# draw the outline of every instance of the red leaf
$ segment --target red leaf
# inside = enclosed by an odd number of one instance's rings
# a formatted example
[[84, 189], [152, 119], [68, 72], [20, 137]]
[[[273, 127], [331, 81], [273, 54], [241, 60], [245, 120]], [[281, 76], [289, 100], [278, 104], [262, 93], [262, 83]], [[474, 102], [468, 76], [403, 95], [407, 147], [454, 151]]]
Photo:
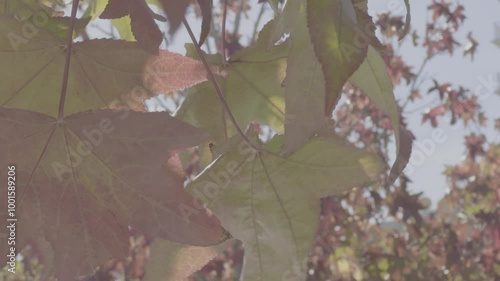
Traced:
[[[155, 93], [163, 93], [165, 94], [193, 86], [207, 80], [207, 72], [202, 62], [174, 53], [168, 51], [160, 50], [159, 56], [150, 58], [146, 65], [143, 79], [145, 87]], [[212, 72], [220, 74], [216, 67], [212, 68]]]
[[427, 114], [426, 112], [423, 116], [422, 123], [424, 123], [428, 120], [430, 120], [432, 127], [438, 127], [437, 116], [441, 116], [444, 115], [444, 109], [443, 105], [439, 105], [431, 109]]

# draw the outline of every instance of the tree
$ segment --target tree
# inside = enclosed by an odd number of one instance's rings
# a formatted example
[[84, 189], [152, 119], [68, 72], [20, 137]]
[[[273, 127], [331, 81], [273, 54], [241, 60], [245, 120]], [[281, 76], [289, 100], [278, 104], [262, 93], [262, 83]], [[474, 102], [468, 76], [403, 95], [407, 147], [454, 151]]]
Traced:
[[[0, 171], [7, 177], [6, 198], [0, 204], [0, 217], [10, 227], [0, 230], [3, 271], [3, 280], [238, 280], [492, 280], [500, 279], [500, 236], [499, 209], [500, 147], [478, 131], [465, 137], [467, 151], [465, 161], [445, 169], [451, 191], [431, 210], [429, 199], [411, 192], [407, 164], [410, 159], [413, 135], [405, 120], [408, 105], [422, 98], [422, 71], [428, 62], [445, 53], [452, 55], [460, 43], [453, 37], [465, 19], [465, 7], [452, 1], [433, 1], [428, 6], [430, 18], [424, 35], [410, 28], [410, 2], [405, 0], [406, 18], [388, 13], [369, 16], [366, 0], [250, 1], [185, 1], [105, 0], [71, 1], [71, 9], [58, 1], [0, 0], [0, 56], [3, 63], [0, 72], [7, 82], [1, 94], [0, 121], [2, 132]], [[427, 92], [438, 100], [422, 117], [422, 124], [437, 127], [447, 115], [452, 125], [462, 120], [464, 126], [487, 127], [486, 116], [476, 95], [461, 86], [435, 80]], [[394, 50], [400, 40], [411, 40], [416, 48], [425, 48], [427, 56], [417, 73]], [[182, 24], [191, 39], [183, 56], [168, 51], [161, 44], [169, 39], [162, 31], [165, 20], [172, 36]], [[91, 27], [97, 17], [111, 20], [113, 39], [93, 39]], [[201, 20], [200, 36], [196, 36], [184, 15], [192, 8]], [[247, 34], [240, 30], [244, 15], [253, 12], [257, 17], [254, 29]], [[479, 44], [469, 32], [463, 55], [473, 58]], [[405, 83], [410, 87], [406, 100], [395, 100], [392, 87]], [[144, 100], [152, 98], [167, 112], [148, 112]], [[259, 30], [264, 14], [271, 11], [274, 17]], [[396, 146], [396, 159], [390, 162], [389, 149]]]

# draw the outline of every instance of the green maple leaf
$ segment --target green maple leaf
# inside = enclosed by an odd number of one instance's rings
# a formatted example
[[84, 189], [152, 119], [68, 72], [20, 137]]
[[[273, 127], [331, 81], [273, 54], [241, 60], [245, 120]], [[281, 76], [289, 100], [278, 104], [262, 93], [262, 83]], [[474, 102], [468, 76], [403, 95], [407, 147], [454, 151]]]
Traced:
[[285, 23], [289, 26], [291, 46], [288, 56], [285, 83], [285, 114], [286, 118], [285, 123], [285, 136], [283, 149], [283, 153], [286, 154], [293, 152], [304, 144], [325, 125], [325, 115], [322, 110], [325, 106], [325, 81], [321, 66], [314, 52], [313, 46], [310, 40], [306, 16], [306, 6], [304, 1], [294, 1], [287, 4], [282, 16]]
[[326, 94], [325, 103], [325, 113], [328, 117], [338, 101], [343, 85], [359, 66], [363, 61], [366, 56], [367, 50], [374, 36], [373, 31], [374, 27], [373, 22], [365, 21], [358, 21], [355, 8], [351, 0], [312, 0], [307, 2], [307, 23], [311, 39], [315, 53], [322, 67], [323, 72], [326, 78], [325, 83]]
[[[65, 59], [65, 50], [66, 42], [57, 35], [44, 29], [35, 27], [33, 34], [28, 34], [24, 31], [26, 23], [7, 17], [0, 17], [0, 56], [3, 66], [0, 70], [0, 75], [9, 82], [4, 85], [0, 97], [0, 106], [30, 110], [57, 117]], [[121, 96], [129, 94], [135, 89], [142, 86], [142, 71], [149, 54], [141, 49], [137, 43], [112, 40], [90, 40], [74, 44], [71, 63], [65, 107], [65, 114], [71, 114], [88, 110], [104, 108]]]
[[[277, 132], [283, 132], [284, 116], [284, 104], [282, 83], [286, 65], [286, 54], [289, 46], [285, 43], [268, 50], [267, 45], [269, 34], [274, 22], [266, 25], [260, 33], [256, 44], [233, 55], [227, 65], [223, 69], [226, 74], [226, 78], [218, 78], [217, 82], [239, 126], [244, 129], [253, 121], [268, 125]], [[190, 89], [185, 100], [175, 115], [181, 119], [197, 127], [204, 127], [217, 142], [237, 134], [223, 109], [211, 82], [205, 82]], [[210, 61], [221, 61], [209, 56]]]
[[[290, 33], [291, 49], [289, 54], [285, 84], [286, 117], [285, 130], [285, 143], [283, 149], [283, 154], [293, 152], [324, 127], [327, 120], [340, 97], [342, 87], [353, 72], [358, 68], [366, 54], [367, 47], [371, 44], [382, 50], [381, 45], [374, 33], [375, 28], [372, 19], [363, 9], [363, 3], [353, 3], [343, 0], [325, 2], [311, 1], [295, 1], [287, 4], [279, 19], [288, 27], [280, 31]], [[274, 31], [279, 32], [279, 28]]]
[[0, 0], [0, 15], [10, 15], [22, 19], [27, 19], [34, 15], [42, 13], [49, 15], [51, 13], [51, 9], [38, 1], [34, 0]]
[[[334, 137], [316, 137], [286, 159], [278, 154], [284, 141], [282, 136], [276, 136], [264, 146], [265, 151], [256, 152], [243, 143], [234, 146], [201, 173], [187, 188], [188, 192], [205, 203], [217, 216], [225, 228], [229, 230], [233, 237], [242, 241], [245, 248], [245, 266], [243, 280], [281, 280], [284, 274], [290, 271], [308, 255], [319, 222], [320, 198], [330, 195], [338, 195], [352, 187], [371, 182], [382, 170], [382, 162], [380, 158], [353, 147]], [[197, 216], [194, 212], [184, 217], [188, 220]]]
[[387, 71], [385, 63], [380, 55], [375, 48], [370, 46], [366, 58], [359, 68], [350, 78], [350, 82], [360, 89], [374, 102], [377, 107], [389, 117], [396, 137], [397, 157], [391, 170], [388, 182], [393, 182], [403, 170], [407, 163], [410, 157], [412, 144], [412, 138], [400, 125], [400, 117], [398, 109], [398, 105], [393, 94], [393, 86], [392, 81]]

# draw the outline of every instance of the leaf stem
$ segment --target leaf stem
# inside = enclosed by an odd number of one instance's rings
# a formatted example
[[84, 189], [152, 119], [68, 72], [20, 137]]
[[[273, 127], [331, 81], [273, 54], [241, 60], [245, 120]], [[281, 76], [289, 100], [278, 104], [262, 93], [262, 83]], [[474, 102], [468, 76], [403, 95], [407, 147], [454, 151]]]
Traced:
[[252, 143], [238, 125], [236, 120], [230, 109], [224, 96], [221, 91], [213, 73], [211, 70], [209, 65], [205, 58], [203, 53], [198, 44], [198, 43], [190, 26], [186, 19], [184, 17], [183, 23], [188, 33], [205, 68], [208, 74], [210, 80], [221, 102], [223, 107], [228, 115], [229, 119], [244, 142], [255, 150], [260, 151], [262, 150]]
[[73, 34], [79, 2], [79, 0], [73, 0], [73, 4], [72, 6], [70, 24], [68, 32], [68, 36], [66, 46], [66, 51], [65, 64], [62, 82], [61, 94], [60, 98], [58, 114], [58, 119], [64, 119], [64, 109], [65, 101], [67, 90], [69, 74], [71, 55], [72, 51], [73, 39]]

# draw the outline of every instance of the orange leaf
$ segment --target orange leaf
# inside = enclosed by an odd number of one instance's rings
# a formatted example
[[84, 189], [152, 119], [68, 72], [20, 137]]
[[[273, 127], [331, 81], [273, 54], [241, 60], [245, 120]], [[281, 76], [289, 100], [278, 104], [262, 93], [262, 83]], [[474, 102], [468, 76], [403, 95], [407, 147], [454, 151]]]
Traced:
[[[202, 62], [183, 56], [179, 54], [163, 50], [160, 50], [160, 54], [156, 57], [152, 57], [147, 61], [143, 78], [144, 86], [156, 94], [162, 93], [167, 94], [196, 85], [207, 80], [207, 72]], [[216, 67], [212, 67], [212, 73], [220, 74]]]

